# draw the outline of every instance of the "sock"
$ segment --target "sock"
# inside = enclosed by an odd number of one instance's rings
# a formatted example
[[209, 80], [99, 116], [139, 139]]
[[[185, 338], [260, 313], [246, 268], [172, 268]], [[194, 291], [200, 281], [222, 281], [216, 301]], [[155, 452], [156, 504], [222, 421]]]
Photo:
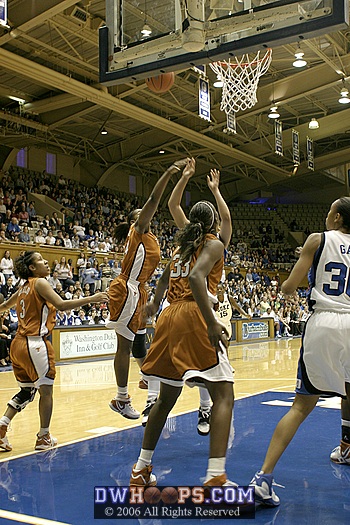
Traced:
[[345, 442], [350, 444], [350, 421], [348, 421], [343, 419], [341, 420], [342, 430], [342, 440]]
[[225, 469], [226, 457], [221, 457], [223, 458], [209, 458], [208, 465], [205, 482], [206, 482], [212, 478], [220, 475], [225, 473]]
[[6, 416], [2, 416], [0, 419], [0, 425], [4, 425], [7, 426], [9, 425], [11, 420], [7, 417]]
[[160, 381], [156, 379], [148, 379], [148, 401], [152, 399], [156, 399], [158, 396], [160, 389]]
[[116, 399], [121, 400], [125, 400], [128, 396], [128, 388], [127, 386], [123, 387], [118, 386], [117, 394]]
[[42, 436], [49, 433], [49, 428], [41, 428], [38, 434], [39, 437], [43, 437]]
[[141, 449], [140, 454], [140, 455], [136, 464], [135, 469], [136, 470], [138, 471], [151, 464], [151, 461], [153, 456], [154, 450]]
[[200, 399], [200, 408], [204, 410], [205, 411], [209, 411], [211, 407], [211, 400], [210, 395], [207, 389], [202, 387], [199, 387]]

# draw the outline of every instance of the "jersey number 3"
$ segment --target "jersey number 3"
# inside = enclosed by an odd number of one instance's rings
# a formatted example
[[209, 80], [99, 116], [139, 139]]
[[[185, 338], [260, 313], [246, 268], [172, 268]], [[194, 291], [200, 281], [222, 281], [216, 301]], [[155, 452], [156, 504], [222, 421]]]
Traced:
[[337, 283], [337, 287], [335, 289], [328, 284], [323, 284], [323, 292], [328, 295], [335, 296], [339, 296], [345, 291], [346, 295], [350, 296], [350, 278], [347, 279], [348, 268], [345, 264], [337, 262], [330, 262], [325, 265], [325, 272], [333, 272], [333, 270], [339, 271], [339, 273], [332, 273], [331, 279], [332, 283]]

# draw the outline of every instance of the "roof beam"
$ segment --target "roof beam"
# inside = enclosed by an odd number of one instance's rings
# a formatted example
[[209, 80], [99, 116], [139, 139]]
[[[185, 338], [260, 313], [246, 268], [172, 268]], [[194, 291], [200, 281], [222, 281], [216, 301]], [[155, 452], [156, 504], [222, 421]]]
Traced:
[[195, 143], [212, 149], [224, 155], [273, 174], [282, 178], [287, 176], [288, 172], [265, 161], [243, 152], [239, 151], [231, 146], [217, 141], [188, 128], [116, 98], [111, 95], [104, 89], [99, 90], [60, 73], [0, 48], [0, 60], [2, 67], [34, 81], [41, 85], [45, 85], [51, 88], [58, 89], [85, 99], [107, 109], [134, 119], [145, 124], [191, 141]]

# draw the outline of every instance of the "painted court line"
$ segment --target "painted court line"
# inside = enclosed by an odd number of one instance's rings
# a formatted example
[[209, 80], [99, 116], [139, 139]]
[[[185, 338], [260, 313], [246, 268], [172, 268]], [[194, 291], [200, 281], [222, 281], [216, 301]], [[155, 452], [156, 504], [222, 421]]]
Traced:
[[[101, 435], [106, 435], [127, 430], [141, 426], [141, 422], [136, 424], [130, 425], [125, 427], [111, 430], [102, 433], [84, 437], [57, 445], [58, 446], [54, 448], [60, 448], [74, 444], [83, 442], [88, 440], [95, 439]], [[20, 458], [36, 454], [42, 453], [44, 451], [30, 451], [32, 452], [23, 453], [18, 455], [0, 459], [0, 463], [4, 461], [9, 461]], [[238, 400], [263, 394], [270, 391], [276, 391], [273, 389], [268, 389], [246, 395], [237, 396], [236, 400]], [[168, 417], [170, 418], [179, 416], [187, 414], [193, 412], [197, 412], [197, 409], [192, 409], [177, 413], [170, 413]], [[290, 384], [286, 386], [280, 386], [277, 388], [290, 388]]]
[[28, 524], [31, 525], [70, 525], [69, 523], [63, 522], [54, 521], [33, 516], [25, 515], [3, 510], [0, 509], [0, 518], [8, 519], [15, 522]]

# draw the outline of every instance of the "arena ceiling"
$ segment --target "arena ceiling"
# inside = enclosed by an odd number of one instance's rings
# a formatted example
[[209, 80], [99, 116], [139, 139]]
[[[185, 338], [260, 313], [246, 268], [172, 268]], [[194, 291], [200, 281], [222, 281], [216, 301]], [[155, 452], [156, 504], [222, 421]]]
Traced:
[[[316, 191], [331, 199], [348, 191], [345, 174], [350, 163], [350, 106], [338, 103], [343, 82], [350, 89], [350, 28], [304, 41], [302, 45], [308, 65], [300, 70], [292, 66], [297, 42], [275, 47], [269, 71], [261, 78], [258, 90], [258, 103], [251, 109], [237, 114], [237, 134], [225, 134], [226, 118], [220, 107], [221, 89], [211, 88], [212, 122], [203, 121], [198, 115], [198, 75], [189, 69], [177, 72], [174, 85], [170, 91], [160, 95], [151, 92], [143, 80], [107, 87], [99, 84], [98, 30], [105, 20], [105, 0], [44, 0], [8, 0], [9, 29], [0, 28], [0, 145], [11, 148], [42, 148], [48, 151], [70, 155], [87, 167], [97, 184], [118, 188], [116, 173], [142, 174], [147, 178], [157, 176], [176, 159], [189, 155], [197, 157], [197, 173], [193, 183], [202, 193], [206, 191], [205, 177], [211, 167], [220, 168], [225, 198], [231, 201], [256, 198], [273, 195], [282, 200], [309, 195]], [[293, 175], [291, 128], [299, 130], [301, 150], [305, 149], [307, 135], [315, 141], [315, 172], [310, 172], [303, 153], [301, 165]], [[274, 101], [277, 105], [283, 125], [284, 157], [274, 154], [274, 122], [267, 116]], [[307, 126], [311, 118], [318, 118], [319, 129], [311, 131]], [[21, 105], [8, 96], [26, 100]], [[101, 135], [102, 128], [106, 128], [108, 135]], [[209, 71], [210, 80], [215, 81], [214, 74]]]

